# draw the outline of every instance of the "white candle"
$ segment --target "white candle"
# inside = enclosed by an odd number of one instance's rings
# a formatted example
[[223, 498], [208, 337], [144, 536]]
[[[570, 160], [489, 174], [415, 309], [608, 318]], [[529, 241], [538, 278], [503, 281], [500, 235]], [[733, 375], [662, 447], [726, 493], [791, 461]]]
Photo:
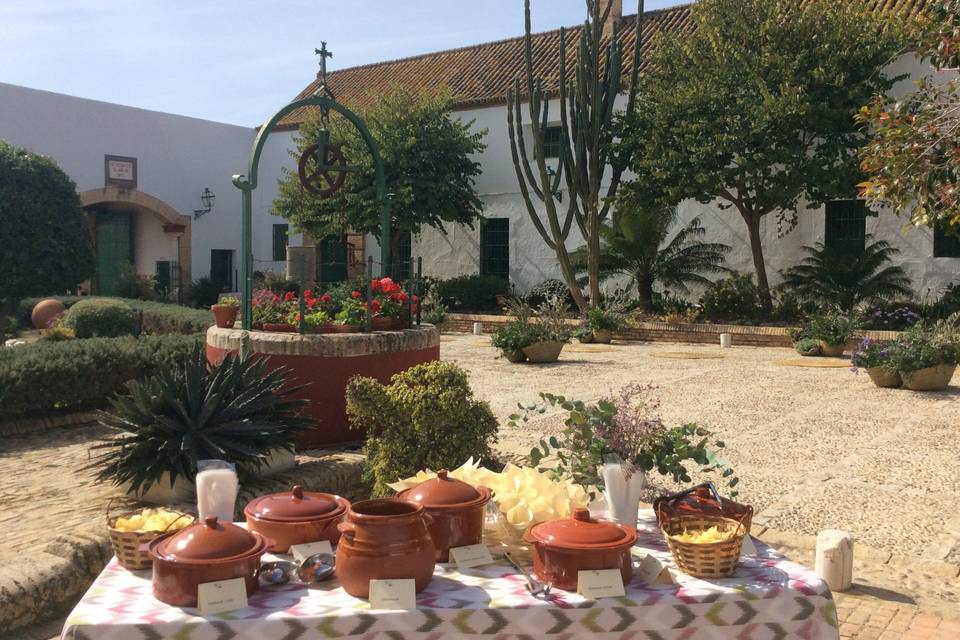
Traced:
[[232, 522], [234, 517], [235, 504], [238, 492], [238, 479], [235, 470], [231, 468], [211, 468], [200, 471], [196, 477], [197, 505], [200, 522], [209, 515], [216, 515], [221, 522]]

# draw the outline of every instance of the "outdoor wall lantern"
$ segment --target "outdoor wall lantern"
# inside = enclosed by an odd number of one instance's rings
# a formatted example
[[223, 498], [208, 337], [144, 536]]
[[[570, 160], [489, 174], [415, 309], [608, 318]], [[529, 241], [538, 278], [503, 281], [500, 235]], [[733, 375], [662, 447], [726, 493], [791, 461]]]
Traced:
[[202, 209], [194, 210], [194, 219], [198, 219], [211, 211], [214, 205], [216, 196], [206, 186], [201, 195]]

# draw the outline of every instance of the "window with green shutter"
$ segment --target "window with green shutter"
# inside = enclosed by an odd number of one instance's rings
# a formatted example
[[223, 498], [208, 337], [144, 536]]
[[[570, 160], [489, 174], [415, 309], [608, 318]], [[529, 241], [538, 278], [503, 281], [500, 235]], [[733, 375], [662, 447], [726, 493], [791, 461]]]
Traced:
[[289, 224], [273, 224], [272, 260], [277, 261], [285, 261], [287, 257], [286, 252], [288, 241], [288, 236]]
[[868, 213], [864, 200], [837, 200], [826, 203], [824, 244], [826, 248], [844, 253], [853, 254], [863, 253], [865, 245], [865, 220]]
[[480, 233], [480, 274], [485, 275], [495, 275], [509, 280], [509, 218], [486, 218], [481, 220]]
[[562, 128], [559, 126], [550, 126], [543, 130], [544, 158], [560, 158], [562, 135]]
[[939, 258], [960, 258], [960, 227], [951, 227], [942, 224], [934, 226], [934, 257]]

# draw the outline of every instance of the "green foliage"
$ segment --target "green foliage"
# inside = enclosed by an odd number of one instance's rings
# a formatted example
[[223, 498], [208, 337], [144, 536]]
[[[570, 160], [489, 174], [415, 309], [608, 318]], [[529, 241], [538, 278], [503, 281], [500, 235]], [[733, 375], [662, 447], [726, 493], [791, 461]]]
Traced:
[[832, 346], [844, 345], [855, 336], [861, 325], [861, 320], [854, 314], [845, 313], [837, 308], [813, 314], [805, 328], [805, 336], [820, 341]]
[[932, 325], [919, 324], [904, 331], [889, 345], [889, 358], [884, 367], [900, 372], [909, 372], [942, 364], [957, 364], [960, 360], [960, 330], [957, 326], [957, 317], [953, 316]]
[[465, 371], [450, 362], [433, 362], [413, 367], [392, 377], [389, 385], [383, 385], [371, 378], [354, 377], [346, 388], [347, 412], [351, 428], [366, 429], [367, 436], [364, 449], [367, 459], [364, 476], [372, 484], [374, 497], [390, 494], [387, 484], [412, 475], [423, 469], [457, 468], [472, 456], [476, 459], [491, 460], [492, 446], [497, 440], [497, 422], [487, 403], [474, 399]]
[[868, 132], [853, 121], [854, 113], [874, 95], [886, 93], [894, 81], [881, 71], [902, 46], [897, 21], [884, 22], [854, 2], [796, 2], [792, 0], [701, 0], [691, 6], [696, 37], [680, 38], [666, 32], [657, 37], [649, 66], [645, 66], [637, 107], [630, 115], [623, 142], [632, 155], [631, 167], [638, 179], [629, 186], [642, 201], [658, 200], [669, 206], [692, 197], [703, 203], [717, 201], [744, 221], [748, 230], [761, 303], [766, 312], [771, 308], [760, 230], [761, 219], [775, 212], [783, 234], [795, 225], [800, 204], [814, 207], [830, 199], [851, 196], [861, 176], [854, 151], [866, 141]]
[[209, 307], [216, 303], [223, 290], [223, 283], [215, 281], [208, 277], [201, 277], [190, 284], [187, 291], [186, 298], [190, 302], [191, 306], [202, 309], [209, 309]]
[[45, 330], [39, 341], [46, 342], [57, 342], [76, 339], [74, 331], [66, 327], [58, 325], [55, 325]]
[[821, 352], [820, 340], [808, 337], [802, 337], [794, 342], [794, 348], [800, 355], [807, 356], [819, 356]]
[[357, 326], [365, 324], [367, 312], [362, 301], [358, 299], [346, 298], [342, 301], [340, 310], [335, 314], [335, 319], [338, 323]]
[[900, 266], [888, 264], [901, 252], [884, 240], [872, 241], [872, 236], [867, 236], [864, 252], [856, 254], [827, 248], [820, 242], [813, 247], [805, 246], [804, 251], [809, 255], [799, 264], [783, 272], [784, 287], [802, 300], [835, 305], [849, 311], [862, 302], [873, 302], [912, 294], [910, 278]]
[[711, 320], [756, 320], [762, 313], [761, 302], [758, 289], [749, 274], [738, 274], [728, 278], [720, 280], [710, 285], [704, 292], [700, 300], [705, 316]]
[[221, 296], [216, 304], [224, 306], [233, 306], [240, 307], [240, 300], [235, 296], [229, 296]]
[[[859, 112], [857, 119], [873, 137], [861, 150], [862, 169], [870, 176], [860, 186], [862, 195], [872, 201], [891, 203], [899, 213], [909, 209], [912, 222], [918, 225], [945, 224], [955, 232], [960, 232], [960, 78], [954, 75], [945, 81], [924, 75], [913, 92], [894, 100], [880, 94]], [[960, 0], [940, 0], [927, 5], [924, 18], [913, 25], [911, 52], [931, 63], [937, 69], [957, 69], [960, 65]]]
[[156, 282], [153, 276], [142, 275], [137, 272], [133, 264], [128, 263], [121, 266], [119, 276], [117, 283], [117, 295], [122, 298], [146, 300], [157, 300]]
[[883, 341], [875, 341], [868, 337], [864, 337], [860, 344], [852, 353], [851, 362], [855, 368], [864, 368], [887, 367], [889, 359], [889, 351], [890, 343]]
[[[148, 334], [191, 334], [206, 331], [214, 322], [214, 315], [207, 309], [193, 309], [180, 305], [130, 299], [120, 301], [136, 311], [140, 319], [140, 332]], [[35, 304], [44, 298], [25, 298], [17, 305], [17, 317], [24, 326], [30, 325], [30, 315]], [[110, 298], [65, 296], [47, 296], [61, 301], [68, 309], [81, 300], [101, 300]]]
[[71, 306], [63, 318], [63, 325], [73, 330], [77, 338], [108, 337], [117, 337], [127, 335], [137, 335], [139, 331], [139, 323], [137, 315], [133, 308], [121, 300], [109, 298], [92, 298], [82, 300]]
[[534, 308], [545, 303], [550, 299], [557, 298], [561, 299], [569, 306], [573, 306], [575, 302], [567, 285], [562, 280], [554, 279], [547, 279], [535, 285], [523, 296], [525, 301]]
[[514, 321], [506, 325], [498, 327], [491, 337], [491, 343], [495, 348], [499, 349], [503, 352], [516, 352], [539, 341], [539, 335], [534, 326], [520, 322]]
[[474, 274], [458, 276], [438, 281], [434, 284], [432, 290], [442, 304], [455, 311], [475, 312], [492, 311], [498, 308], [497, 297], [508, 295], [510, 291], [510, 285], [508, 281], [498, 276]]
[[18, 300], [23, 297], [39, 295], [51, 291], [61, 292], [75, 289], [77, 284], [91, 276], [94, 270], [94, 260], [89, 231], [75, 184], [51, 158], [33, 153], [0, 140], [0, 252], [0, 262], [3, 272], [0, 278], [0, 299]]
[[586, 318], [589, 328], [594, 331], [599, 330], [613, 331], [622, 328], [626, 323], [624, 311], [616, 306], [602, 305], [604, 306], [597, 305], [592, 307], [587, 311]]
[[302, 388], [288, 385], [288, 371], [284, 369], [267, 370], [267, 360], [228, 355], [220, 365], [209, 366], [202, 346], [196, 345], [188, 360], [178, 366], [161, 369], [148, 378], [128, 383], [124, 392], [111, 399], [111, 409], [102, 415], [100, 422], [119, 434], [94, 447], [102, 451], [87, 468], [98, 469], [97, 480], [122, 485], [129, 482], [133, 491], [148, 490], [165, 472], [170, 474], [171, 487], [178, 476], [194, 479], [199, 459], [219, 459], [247, 467], [260, 468], [274, 449], [293, 451], [297, 433], [313, 426], [313, 421], [299, 414], [307, 401], [291, 397]]
[[[674, 207], [665, 209], [648, 206], [637, 199], [635, 190], [623, 189], [617, 200], [617, 208], [609, 224], [604, 224], [601, 229], [600, 278], [604, 280], [623, 274], [629, 276], [631, 285], [637, 288], [640, 309], [648, 313], [653, 311], [654, 288], [656, 283], [667, 289], [689, 294], [689, 284], [708, 286], [712, 283], [702, 273], [730, 273], [724, 265], [725, 255], [731, 247], [723, 244], [703, 242], [701, 238], [707, 233], [699, 217], [695, 217], [667, 241], [669, 231], [678, 222], [678, 210]], [[588, 259], [588, 248], [584, 245], [571, 254], [571, 262], [578, 274], [585, 271]]]
[[186, 336], [151, 336], [112, 338], [95, 338], [54, 342], [42, 342], [9, 349], [0, 349], [0, 415], [8, 419], [60, 410], [75, 410], [99, 405], [129, 380], [149, 375], [155, 371], [177, 366], [187, 358], [195, 346], [202, 343], [203, 335]]
[[[405, 232], [417, 234], [423, 226], [441, 229], [446, 222], [471, 226], [480, 217], [483, 205], [475, 190], [475, 179], [482, 171], [474, 158], [485, 149], [485, 130], [471, 131], [474, 121], [463, 121], [450, 114], [451, 95], [447, 92], [416, 92], [397, 87], [373, 96], [370, 104], [355, 111], [364, 122], [378, 147], [385, 171], [387, 192], [391, 194], [391, 226], [394, 242]], [[348, 174], [342, 189], [331, 198], [320, 198], [302, 189], [297, 172], [285, 169], [272, 210], [315, 238], [349, 229], [359, 233], [370, 233], [380, 239], [380, 204], [376, 198], [375, 175], [372, 158], [355, 127], [334, 113], [330, 122], [331, 141], [340, 145], [349, 163], [361, 169]], [[309, 118], [300, 126], [291, 155], [297, 161], [305, 148], [318, 141], [323, 124], [318, 115]]]

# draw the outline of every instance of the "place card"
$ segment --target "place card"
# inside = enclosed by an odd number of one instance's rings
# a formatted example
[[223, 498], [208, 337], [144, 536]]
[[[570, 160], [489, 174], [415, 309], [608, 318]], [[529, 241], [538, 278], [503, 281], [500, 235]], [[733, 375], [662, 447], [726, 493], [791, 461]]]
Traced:
[[242, 577], [225, 580], [198, 584], [198, 607], [202, 614], [218, 614], [247, 607], [247, 595], [245, 581]]
[[289, 552], [293, 557], [296, 562], [301, 562], [308, 557], [313, 555], [322, 553], [333, 554], [333, 550], [331, 544], [327, 539], [321, 541], [290, 546]]
[[667, 564], [652, 554], [647, 554], [641, 561], [636, 573], [641, 580], [648, 584], [670, 584], [675, 582]]
[[752, 536], [748, 534], [744, 537], [742, 545], [740, 557], [749, 556], [755, 556], [758, 552], [752, 540]]
[[465, 546], [450, 548], [450, 559], [456, 564], [458, 568], [467, 568], [485, 565], [493, 562], [492, 556], [486, 545], [482, 544], [474, 544]]
[[416, 609], [415, 579], [395, 579], [393, 580], [369, 580], [369, 600], [371, 609]]
[[582, 570], [578, 572], [577, 592], [586, 598], [593, 599], [625, 596], [625, 592], [622, 575], [620, 569], [607, 569], [603, 570]]

